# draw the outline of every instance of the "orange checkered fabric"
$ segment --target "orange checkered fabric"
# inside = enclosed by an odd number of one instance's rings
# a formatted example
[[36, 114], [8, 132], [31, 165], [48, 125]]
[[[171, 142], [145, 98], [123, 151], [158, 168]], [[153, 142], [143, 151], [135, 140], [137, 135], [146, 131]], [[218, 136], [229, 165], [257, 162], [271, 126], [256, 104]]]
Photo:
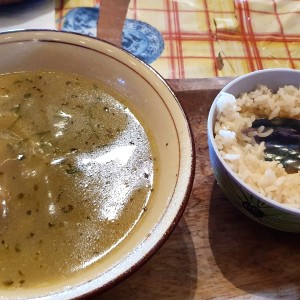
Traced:
[[[131, 0], [127, 14], [127, 18], [143, 21], [153, 26], [162, 34], [165, 45], [161, 56], [150, 64], [165, 78], [192, 78], [224, 76], [238, 76], [254, 70], [266, 68], [285, 67], [296, 69], [300, 67], [300, 38], [298, 21], [300, 14], [300, 1], [290, 0], [216, 0], [212, 1], [206, 0]], [[57, 28], [61, 28], [61, 21], [67, 11], [75, 7], [90, 7], [102, 4], [100, 0], [56, 0], [56, 6]]]

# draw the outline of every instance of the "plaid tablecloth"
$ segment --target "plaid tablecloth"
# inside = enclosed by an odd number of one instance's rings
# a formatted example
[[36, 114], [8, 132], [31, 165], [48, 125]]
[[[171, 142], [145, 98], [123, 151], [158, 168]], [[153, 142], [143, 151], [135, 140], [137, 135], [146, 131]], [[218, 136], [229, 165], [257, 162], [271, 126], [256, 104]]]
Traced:
[[[257, 69], [281, 67], [300, 68], [300, 34], [299, 29], [300, 1], [284, 0], [212, 0], [157, 0], [153, 1], [145, 0], [131, 0], [127, 13], [126, 19], [140, 21], [153, 27], [161, 34], [164, 43], [162, 53], [151, 64], [164, 78], [192, 78], [224, 76], [237, 76]], [[56, 0], [56, 24], [58, 29], [62, 29], [67, 13], [75, 8], [84, 7], [96, 8], [100, 6], [101, 15], [101, 0]]]

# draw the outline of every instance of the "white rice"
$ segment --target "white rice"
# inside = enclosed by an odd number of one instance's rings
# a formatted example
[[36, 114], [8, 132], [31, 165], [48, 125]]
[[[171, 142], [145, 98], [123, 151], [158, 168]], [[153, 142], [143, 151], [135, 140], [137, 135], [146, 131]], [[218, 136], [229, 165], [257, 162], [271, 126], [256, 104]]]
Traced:
[[263, 195], [286, 205], [298, 208], [300, 208], [300, 172], [292, 174], [288, 174], [280, 163], [273, 161], [265, 161], [264, 156], [265, 147], [264, 142], [257, 144], [254, 139], [255, 134], [264, 137], [272, 133], [272, 130], [265, 131], [264, 125], [246, 135], [245, 130], [252, 126], [252, 122], [258, 118], [264, 118], [287, 117], [296, 119], [300, 119], [300, 90], [293, 86], [285, 86], [281, 88], [274, 94], [265, 86], [259, 86], [255, 91], [241, 94], [237, 100], [234, 96], [227, 93], [222, 93], [217, 102], [217, 117], [214, 130], [216, 143], [219, 150], [224, 159], [232, 170], [244, 181]]

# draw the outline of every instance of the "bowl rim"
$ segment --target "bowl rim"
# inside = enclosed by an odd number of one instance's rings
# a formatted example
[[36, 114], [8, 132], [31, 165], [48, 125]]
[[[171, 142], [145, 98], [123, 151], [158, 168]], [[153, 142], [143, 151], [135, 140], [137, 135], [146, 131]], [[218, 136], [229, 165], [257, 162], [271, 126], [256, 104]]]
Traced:
[[217, 95], [214, 100], [209, 111], [208, 119], [207, 123], [208, 133], [208, 138], [216, 155], [224, 168], [236, 182], [257, 198], [267, 204], [275, 208], [279, 208], [285, 212], [290, 213], [294, 215], [300, 216], [300, 208], [290, 207], [286, 205], [280, 203], [259, 193], [258, 191], [245, 182], [229, 167], [224, 159], [220, 153], [215, 141], [213, 128], [214, 126], [214, 116], [216, 112], [217, 108], [217, 103], [219, 98], [223, 92], [227, 92], [229, 88], [250, 77], [254, 77], [258, 74], [266, 74], [270, 73], [270, 75], [275, 72], [291, 73], [295, 73], [300, 74], [300, 70], [298, 70], [287, 68], [274, 68], [270, 69], [265, 69], [253, 71], [235, 78], [230, 82], [223, 87]]
[[[0, 32], [0, 38], [4, 35], [13, 35], [27, 33], [32, 33], [31, 38], [27, 39], [33, 42], [42, 41], [50, 41], [58, 43], [63, 42], [64, 36], [70, 38], [75, 37], [74, 46], [80, 45], [79, 39], [81, 38], [90, 43], [100, 43], [108, 45], [117, 51], [123, 52], [143, 68], [155, 76], [155, 81], [159, 81], [169, 94], [180, 111], [182, 115], [182, 119], [185, 123], [186, 139], [188, 143], [189, 157], [185, 157], [189, 162], [189, 171], [186, 177], [186, 185], [183, 190], [183, 194], [180, 199], [180, 203], [177, 210], [167, 222], [168, 226], [163, 233], [158, 235], [159, 237], [154, 239], [146, 251], [127, 268], [115, 277], [107, 281], [100, 286], [95, 287], [91, 286], [84, 291], [84, 287], [92, 282], [96, 282], [100, 275], [91, 280], [79, 284], [66, 290], [61, 290], [52, 294], [42, 295], [37, 299], [52, 299], [53, 296], [58, 297], [67, 297], [79, 299], [105, 291], [113, 286], [115, 286], [141, 267], [155, 254], [164, 243], [173, 231], [184, 213], [186, 207], [192, 190], [195, 174], [196, 161], [195, 144], [190, 122], [175, 93], [167, 82], [154, 68], [123, 48], [114, 44], [96, 37], [90, 36], [75, 32], [61, 31], [54, 29], [19, 29]], [[170, 203], [155, 226], [150, 231], [154, 232], [160, 224], [164, 222]], [[156, 90], [154, 81], [144, 79]], [[132, 250], [136, 250], [140, 248], [148, 238], [145, 237], [140, 245]], [[116, 267], [120, 263], [124, 262], [131, 254], [128, 255], [113, 267]], [[44, 35], [48, 33], [54, 36], [48, 38]], [[91, 45], [85, 46], [86, 48], [95, 50]], [[177, 177], [175, 188], [177, 187], [178, 179]], [[177, 136], [179, 131], [176, 128]], [[98, 51], [101, 53], [100, 47]], [[109, 272], [111, 269], [104, 272]], [[141, 73], [139, 75], [143, 77]]]

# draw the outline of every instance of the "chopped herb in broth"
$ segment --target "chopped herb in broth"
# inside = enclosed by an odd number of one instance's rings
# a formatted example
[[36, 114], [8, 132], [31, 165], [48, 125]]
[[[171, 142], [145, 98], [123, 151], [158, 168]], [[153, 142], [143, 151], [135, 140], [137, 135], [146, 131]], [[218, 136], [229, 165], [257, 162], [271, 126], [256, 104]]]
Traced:
[[99, 84], [70, 74], [39, 72], [27, 72], [15, 74], [0, 75], [0, 288], [30, 287], [55, 281], [70, 275], [93, 263], [100, 263], [104, 256], [127, 236], [146, 210], [153, 187], [154, 168], [150, 142], [143, 127], [119, 96], [109, 93]]

